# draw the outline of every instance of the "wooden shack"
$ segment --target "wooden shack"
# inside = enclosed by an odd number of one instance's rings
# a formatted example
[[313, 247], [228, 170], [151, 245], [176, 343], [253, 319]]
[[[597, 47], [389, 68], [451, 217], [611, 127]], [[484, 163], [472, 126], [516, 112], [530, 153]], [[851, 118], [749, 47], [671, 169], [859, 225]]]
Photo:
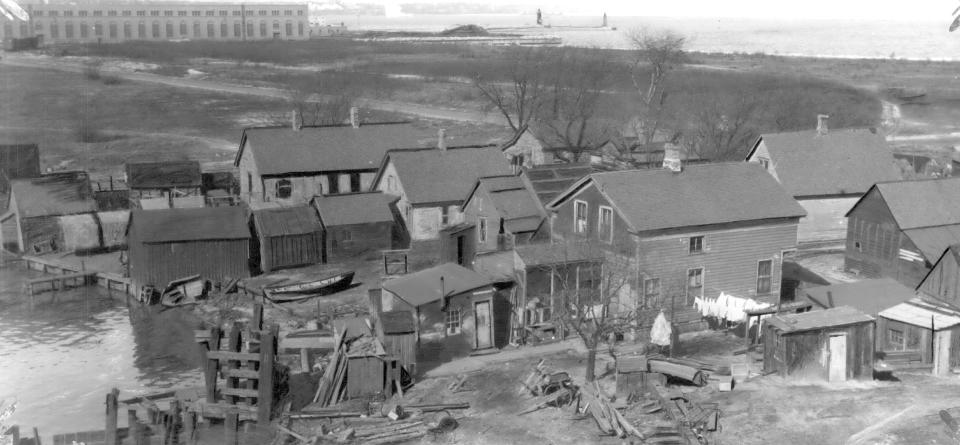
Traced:
[[362, 398], [379, 394], [392, 395], [394, 390], [400, 379], [400, 366], [395, 358], [388, 355], [382, 343], [374, 334], [371, 323], [365, 316], [340, 318], [333, 320], [334, 332], [338, 335], [345, 335], [347, 343], [346, 356], [347, 361], [346, 368], [345, 399]]
[[381, 193], [351, 193], [345, 194], [315, 197], [312, 202], [320, 219], [325, 232], [324, 250], [327, 261], [334, 262], [350, 260], [360, 257], [371, 259], [380, 255], [380, 251], [391, 249], [395, 246], [406, 245], [401, 241], [406, 238], [402, 226], [398, 225], [395, 207], [396, 197]]
[[125, 172], [131, 200], [136, 208], [145, 208], [195, 207], [189, 203], [197, 201], [198, 196], [201, 207], [203, 202], [201, 193], [202, 179], [199, 161], [162, 161], [160, 162], [143, 162], [127, 163]]
[[410, 375], [415, 375], [416, 369], [416, 356], [417, 350], [416, 327], [414, 323], [412, 314], [408, 311], [394, 311], [379, 314], [380, 325], [382, 332], [382, 342], [387, 354], [394, 357], [399, 361], [399, 365]]
[[68, 239], [70, 234], [65, 235], [61, 222], [62, 217], [76, 217], [94, 222], [93, 214], [97, 209], [89, 179], [88, 174], [82, 171], [71, 171], [43, 175], [35, 178], [11, 180], [7, 213], [0, 218], [4, 227], [2, 232], [4, 237], [3, 244], [10, 246], [16, 245], [18, 251], [33, 254], [68, 251], [68, 245], [77, 243]]
[[950, 375], [952, 369], [960, 366], [960, 309], [942, 301], [918, 297], [881, 311], [878, 315], [877, 324], [877, 333], [884, 363], [893, 368], [905, 368], [930, 367], [933, 374], [940, 376]]
[[325, 261], [323, 248], [324, 236], [323, 228], [314, 209], [306, 205], [302, 206], [271, 208], [254, 210], [251, 216], [250, 227], [254, 235], [251, 244], [250, 262], [259, 268], [260, 272], [264, 273], [279, 269], [321, 263]]
[[205, 208], [146, 210], [132, 210], [127, 232], [129, 251], [128, 273], [139, 285], [164, 286], [172, 280], [198, 274], [203, 278], [215, 282], [222, 282], [229, 278], [243, 278], [249, 276], [248, 260], [250, 235], [247, 224], [248, 218], [247, 211], [241, 207], [215, 207]]
[[874, 318], [848, 306], [823, 310], [785, 315], [774, 315], [764, 320], [763, 334], [764, 348], [764, 373], [779, 373], [782, 377], [787, 377], [835, 382], [852, 379], [869, 380], [873, 378], [874, 346]]

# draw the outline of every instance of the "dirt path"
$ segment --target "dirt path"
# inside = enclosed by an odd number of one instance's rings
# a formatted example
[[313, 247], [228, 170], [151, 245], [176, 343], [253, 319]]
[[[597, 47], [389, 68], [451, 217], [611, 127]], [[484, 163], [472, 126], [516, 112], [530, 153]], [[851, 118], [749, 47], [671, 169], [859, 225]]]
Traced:
[[[248, 86], [208, 80], [171, 77], [148, 73], [110, 70], [110, 73], [126, 80], [156, 83], [174, 87], [199, 89], [224, 93], [248, 95], [280, 99], [290, 98], [290, 91], [278, 88]], [[497, 114], [446, 107], [441, 107], [393, 101], [360, 98], [355, 101], [357, 105], [378, 110], [409, 114], [431, 119], [439, 119], [472, 122], [480, 122], [505, 125], [504, 119]], [[30, 57], [6, 55], [0, 60], [0, 64], [25, 67], [51, 69], [70, 72], [82, 73], [85, 67], [80, 64], [67, 62], [49, 58]], [[324, 99], [325, 95], [313, 94], [310, 99], [317, 100]]]

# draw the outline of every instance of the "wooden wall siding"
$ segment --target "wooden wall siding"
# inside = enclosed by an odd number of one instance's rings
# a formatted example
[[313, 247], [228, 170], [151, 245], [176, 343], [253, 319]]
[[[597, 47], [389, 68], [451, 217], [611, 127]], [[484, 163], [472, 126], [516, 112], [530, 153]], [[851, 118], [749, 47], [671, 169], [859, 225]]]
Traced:
[[[876, 324], [876, 350], [884, 353], [893, 352], [915, 352], [919, 354], [920, 362], [927, 364], [931, 363], [933, 358], [933, 349], [930, 329], [926, 329], [897, 321], [888, 319], [878, 316]], [[888, 345], [887, 338], [889, 329], [894, 329], [904, 332], [904, 336], [916, 335], [918, 347], [916, 351], [898, 351]]]
[[[475, 224], [474, 235], [476, 238], [476, 247], [478, 251], [491, 251], [498, 250], [498, 241], [497, 236], [499, 232], [501, 216], [489, 196], [482, 187], [471, 200], [468, 205], [464, 210], [464, 221]], [[479, 219], [484, 216], [487, 220], [487, 230], [485, 242], [481, 242], [479, 230], [480, 225]]]
[[216, 282], [223, 281], [227, 278], [241, 278], [249, 276], [248, 262], [249, 254], [249, 242], [245, 239], [239, 240], [218, 240], [172, 243], [131, 244], [129, 250], [129, 275], [141, 285], [165, 286], [169, 281], [199, 273], [202, 278]]
[[290, 267], [322, 263], [323, 235], [322, 231], [308, 234], [276, 236], [264, 238], [261, 242], [261, 267], [264, 272]]
[[[64, 246], [64, 241], [59, 222], [57, 216], [44, 216], [42, 217], [24, 218], [20, 220], [20, 227], [23, 244], [20, 247], [22, 251], [29, 254], [47, 253], [51, 250], [47, 250], [35, 251], [34, 245], [54, 246], [53, 252], [58, 252], [63, 250]], [[49, 244], [52, 239], [53, 243]]]
[[[555, 211], [551, 223], [552, 237], [559, 240], [576, 240], [583, 239], [598, 240], [598, 228], [599, 206], [605, 206], [612, 207], [607, 199], [591, 184], [579, 193], [569, 199]], [[598, 245], [625, 256], [633, 256], [636, 248], [634, 236], [630, 234], [625, 220], [614, 209], [613, 236], [613, 243], [608, 243], [603, 239]], [[575, 204], [576, 200], [588, 202], [587, 215], [587, 229], [585, 234], [578, 234], [574, 232], [574, 220]]]
[[947, 253], [931, 271], [921, 283], [918, 289], [926, 294], [941, 300], [955, 305], [960, 304], [960, 266], [952, 253]]
[[477, 251], [476, 241], [477, 243], [476, 228], [471, 227], [454, 232], [442, 232], [439, 241], [439, 259], [440, 263], [450, 262], [454, 263], [458, 263], [459, 258], [458, 253], [458, 246], [457, 239], [462, 236], [464, 238], [462, 259], [464, 267], [471, 268]]
[[822, 380], [827, 380], [829, 373], [829, 339], [832, 334], [845, 333], [847, 337], [847, 379], [868, 380], [873, 379], [874, 344], [874, 322], [849, 326], [796, 333], [783, 334], [767, 324], [764, 331], [764, 372], [779, 372], [781, 376]]
[[[378, 258], [381, 250], [391, 249], [393, 241], [393, 224], [389, 222], [381, 222], [379, 223], [357, 224], [327, 227], [326, 240], [327, 258], [328, 262], [340, 262], [361, 257], [369, 259]], [[345, 232], [350, 232], [349, 241], [345, 240]]]
[[843, 241], [847, 235], [847, 221], [846, 214], [856, 202], [858, 197], [851, 198], [811, 199], [802, 199], [797, 202], [806, 210], [807, 215], [800, 219], [798, 227], [798, 239], [799, 243], [831, 241]]
[[409, 374], [414, 375], [416, 371], [416, 362], [417, 342], [415, 333], [409, 333], [405, 334], [388, 334], [384, 335], [384, 345], [387, 355], [394, 357], [399, 361], [399, 363]]
[[369, 396], [384, 392], [386, 376], [385, 371], [386, 364], [381, 357], [352, 357], [348, 359], [346, 390], [348, 399], [351, 399]]

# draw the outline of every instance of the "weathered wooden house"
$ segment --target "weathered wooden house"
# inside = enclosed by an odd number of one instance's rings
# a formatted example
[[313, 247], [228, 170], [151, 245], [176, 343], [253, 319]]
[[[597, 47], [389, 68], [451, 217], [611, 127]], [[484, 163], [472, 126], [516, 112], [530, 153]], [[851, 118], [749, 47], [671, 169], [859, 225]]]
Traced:
[[949, 246], [960, 242], [960, 178], [933, 179], [877, 183], [847, 213], [848, 222], [844, 264], [845, 270], [873, 278], [884, 276], [893, 278], [910, 287], [916, 287]]
[[654, 169], [594, 173], [576, 182], [545, 206], [551, 214], [551, 231], [553, 239], [589, 243], [627, 261], [622, 276], [629, 278], [635, 306], [644, 310], [644, 318], [654, 318], [661, 309], [671, 315], [682, 331], [702, 329], [707, 326], [693, 306], [697, 298], [716, 298], [722, 293], [743, 298], [775, 300], [779, 297], [782, 257], [796, 247], [798, 221], [806, 212], [773, 178], [757, 165], [742, 162], [684, 166], [678, 170]]
[[785, 377], [835, 382], [850, 380], [872, 380], [875, 348], [874, 334], [875, 324], [874, 318], [847, 306], [823, 310], [785, 315], [781, 314], [773, 315], [763, 321], [764, 360], [763, 365], [764, 373], [776, 373]]
[[524, 175], [514, 176], [505, 176], [480, 178], [462, 203], [461, 211], [464, 215], [464, 221], [475, 224], [477, 251], [504, 250], [518, 244], [525, 244], [550, 238], [547, 230], [540, 230], [547, 218], [546, 213], [531, 185]]
[[513, 170], [496, 146], [453, 147], [448, 148], [441, 144], [440, 149], [390, 151], [385, 156], [373, 184], [372, 189], [399, 197], [397, 207], [413, 241], [438, 239], [440, 230], [464, 222], [460, 207], [464, 198], [480, 177], [509, 175]]
[[402, 226], [398, 225], [395, 207], [396, 197], [382, 193], [367, 192], [338, 195], [318, 196], [312, 201], [325, 232], [324, 250], [328, 262], [337, 262], [362, 257], [378, 256], [380, 251], [402, 246], [406, 236]]
[[417, 343], [416, 328], [413, 316], [409, 311], [380, 312], [378, 319], [382, 335], [381, 340], [388, 356], [394, 357], [409, 375], [416, 375], [417, 349]]
[[503, 347], [509, 339], [510, 321], [510, 305], [506, 298], [498, 293], [490, 279], [469, 269], [450, 263], [437, 266], [386, 281], [382, 284], [381, 307], [383, 312], [408, 311], [413, 318], [419, 347], [424, 343], [435, 343], [447, 356], [465, 355], [474, 350]]
[[9, 190], [10, 181], [16, 179], [21, 179], [39, 177], [41, 174], [39, 149], [37, 144], [23, 143], [0, 143], [0, 192], [5, 193]]
[[267, 208], [252, 211], [250, 225], [254, 235], [251, 241], [250, 261], [262, 274], [279, 269], [322, 263], [324, 262], [324, 230], [313, 207], [306, 205], [289, 207]]
[[[308, 127], [301, 127], [296, 123], [290, 126], [248, 128], [243, 131], [234, 164], [239, 170], [241, 199], [245, 201], [280, 201], [288, 204], [309, 202], [314, 196], [369, 191], [387, 150], [420, 149], [438, 146], [437, 130], [407, 122], [361, 123], [353, 110], [350, 124]], [[454, 145], [463, 144], [466, 138], [444, 135], [444, 143]]]
[[880, 278], [878, 279], [867, 279], [857, 282], [833, 284], [806, 288], [802, 292], [806, 300], [810, 301], [815, 309], [827, 309], [844, 306], [848, 306], [874, 317], [882, 310], [914, 298], [917, 294], [915, 290], [905, 286], [892, 278]]
[[799, 243], [833, 241], [841, 241], [847, 236], [847, 223], [846, 214], [874, 183], [901, 180], [901, 173], [883, 135], [868, 129], [841, 129], [827, 130], [827, 116], [819, 115], [817, 130], [767, 134], [760, 135], [746, 158], [747, 162], [760, 164], [802, 205], [808, 214], [800, 222], [798, 233]]
[[501, 145], [500, 148], [510, 164], [513, 166], [515, 173], [519, 173], [520, 169], [532, 167], [546, 163], [543, 144], [532, 132], [527, 125], [525, 125], [508, 140]]
[[948, 303], [960, 307], [960, 244], [953, 244], [946, 249], [917, 287], [917, 291], [923, 294]]
[[158, 287], [166, 286], [170, 281], [198, 274], [204, 279], [215, 283], [249, 276], [250, 234], [248, 226], [249, 217], [245, 208], [237, 206], [180, 209], [132, 210], [127, 234], [129, 250], [128, 274], [137, 284]]
[[132, 162], [126, 164], [126, 180], [129, 190], [129, 197], [134, 207], [146, 209], [202, 207], [203, 203], [201, 169], [198, 161], [160, 161], [156, 162]]
[[[99, 242], [94, 214], [97, 209], [87, 172], [78, 171], [54, 173], [27, 179], [16, 179], [11, 181], [8, 210], [0, 219], [4, 227], [3, 236], [16, 236], [13, 240], [4, 239], [2, 244], [10, 246], [15, 244], [18, 251], [33, 254], [40, 254], [54, 252], [72, 251], [78, 246], [92, 246]], [[64, 230], [63, 218], [67, 218], [67, 231]], [[77, 231], [69, 228], [80, 225]]]
[[930, 366], [934, 375], [947, 376], [952, 374], [952, 370], [960, 365], [960, 308], [938, 300], [923, 298], [915, 298], [880, 311], [877, 321], [878, 350], [885, 364], [894, 368], [901, 367], [913, 368]]

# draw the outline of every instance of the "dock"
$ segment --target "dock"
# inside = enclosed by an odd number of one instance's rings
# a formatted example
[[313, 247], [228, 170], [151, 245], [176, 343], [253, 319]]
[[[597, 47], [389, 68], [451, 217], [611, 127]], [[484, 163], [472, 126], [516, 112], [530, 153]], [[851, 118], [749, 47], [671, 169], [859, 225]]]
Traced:
[[85, 285], [97, 285], [112, 291], [120, 291], [130, 296], [137, 296], [140, 288], [129, 278], [115, 273], [87, 270], [81, 262], [80, 267], [51, 259], [25, 255], [20, 258], [28, 270], [40, 271], [54, 276], [37, 278], [27, 281], [28, 291], [32, 303], [34, 295], [48, 291], [53, 291]]
[[42, 277], [29, 280], [26, 285], [28, 289], [29, 296], [33, 297], [36, 294], [44, 292], [50, 292], [83, 286], [95, 283], [96, 275], [94, 272], [79, 272], [75, 273], [68, 273], [61, 275]]

